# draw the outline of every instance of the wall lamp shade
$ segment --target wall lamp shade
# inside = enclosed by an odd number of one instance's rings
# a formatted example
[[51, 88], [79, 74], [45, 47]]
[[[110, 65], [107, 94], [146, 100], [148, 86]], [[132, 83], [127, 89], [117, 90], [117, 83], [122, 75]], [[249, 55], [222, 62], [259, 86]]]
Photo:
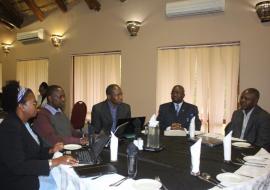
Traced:
[[140, 28], [141, 24], [141, 22], [137, 21], [127, 21], [126, 23], [128, 32], [130, 33], [130, 36], [136, 36]]
[[261, 21], [262, 22], [266, 22], [270, 21], [270, 1], [263, 1], [258, 3], [257, 3], [255, 7], [257, 14]]
[[2, 49], [3, 51], [6, 55], [10, 53], [11, 46], [12, 47], [14, 46], [11, 44], [2, 43], [1, 46], [2, 44]]
[[54, 47], [60, 47], [63, 41], [63, 36], [54, 34], [52, 35], [51, 36], [51, 41]]

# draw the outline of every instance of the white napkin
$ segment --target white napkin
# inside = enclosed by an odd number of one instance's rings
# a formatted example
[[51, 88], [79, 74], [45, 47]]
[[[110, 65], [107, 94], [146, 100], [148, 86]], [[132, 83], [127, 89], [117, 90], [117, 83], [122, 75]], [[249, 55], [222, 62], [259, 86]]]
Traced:
[[231, 144], [232, 134], [232, 130], [230, 133], [225, 136], [223, 140], [224, 154], [224, 160], [227, 161], [231, 161]]
[[133, 140], [134, 145], [136, 145], [139, 150], [143, 150], [143, 139], [141, 138], [136, 139], [138, 140]]
[[111, 136], [110, 147], [110, 157], [112, 162], [117, 161], [118, 153], [118, 138], [113, 134], [115, 133], [111, 132]]
[[63, 156], [63, 153], [62, 153], [58, 151], [54, 153], [53, 158], [53, 159]]
[[192, 173], [196, 174], [201, 171], [199, 170], [200, 164], [200, 159], [201, 149], [201, 145], [202, 139], [200, 138], [195, 144], [190, 147], [191, 155], [191, 171]]
[[150, 119], [149, 122], [148, 126], [151, 127], [156, 127], [159, 123], [160, 122], [156, 120], [156, 114], [153, 114]]
[[194, 138], [195, 136], [195, 116], [191, 119], [189, 127], [189, 134], [190, 138]]

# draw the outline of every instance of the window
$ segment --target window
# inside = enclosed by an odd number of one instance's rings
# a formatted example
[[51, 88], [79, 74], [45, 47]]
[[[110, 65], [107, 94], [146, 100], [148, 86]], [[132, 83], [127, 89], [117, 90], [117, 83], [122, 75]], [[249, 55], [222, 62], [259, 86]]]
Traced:
[[237, 106], [237, 96], [239, 67], [239, 43], [235, 43], [231, 44], [210, 45], [198, 46], [192, 46], [162, 49], [158, 49], [157, 83], [156, 105], [158, 110], [159, 105], [166, 102], [171, 101], [170, 94], [172, 87], [177, 84], [182, 85], [185, 89], [185, 101], [192, 103], [198, 106], [201, 118], [205, 126], [209, 124], [208, 130], [214, 131], [218, 126], [222, 126], [224, 120], [226, 121], [230, 121], [233, 110], [235, 110]]
[[92, 54], [88, 55], [76, 56], [73, 57], [74, 73], [74, 103], [78, 101], [84, 101], [87, 105], [88, 112], [87, 113], [87, 119], [90, 119], [91, 115], [91, 110], [93, 105], [102, 101], [106, 99], [106, 94], [105, 90], [108, 85], [113, 83], [120, 85], [121, 81], [121, 57], [120, 52], [112, 52], [110, 53]]
[[39, 87], [39, 85], [43, 82], [48, 82], [48, 59], [34, 59], [32, 60], [23, 60], [17, 61], [17, 70], [16, 77], [17, 79], [20, 83], [20, 85], [31, 89], [37, 97], [39, 93], [38, 91]]

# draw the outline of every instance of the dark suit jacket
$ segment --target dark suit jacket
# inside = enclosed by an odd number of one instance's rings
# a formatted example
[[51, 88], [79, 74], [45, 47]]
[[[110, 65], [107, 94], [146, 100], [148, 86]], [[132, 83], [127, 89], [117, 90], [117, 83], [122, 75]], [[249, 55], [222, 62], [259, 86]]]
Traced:
[[[93, 127], [96, 133], [99, 133], [102, 129], [106, 134], [110, 134], [110, 132], [112, 125], [112, 118], [110, 110], [107, 99], [106, 101], [101, 102], [93, 106], [92, 110], [91, 119], [91, 127]], [[131, 116], [131, 110], [129, 105], [124, 103], [120, 103], [122, 104], [118, 105], [117, 113], [116, 115], [117, 119], [130, 118]]]
[[0, 126], [0, 142], [1, 146], [0, 157], [0, 188], [7, 190], [39, 190], [39, 182], [38, 175], [48, 175], [50, 170], [49, 169], [48, 159], [53, 155], [48, 155], [48, 148], [41, 148], [42, 145], [38, 145], [31, 135], [29, 133], [26, 128], [22, 122], [15, 113], [13, 114], [9, 114], [3, 121]]
[[[244, 138], [246, 140], [252, 144], [257, 145], [255, 146], [263, 147], [269, 150], [270, 146], [270, 115], [264, 110], [258, 106], [256, 106], [251, 114], [245, 131]], [[225, 129], [225, 133], [228, 134], [232, 129], [233, 131], [233, 137], [235, 137], [239, 138], [241, 134], [243, 121], [244, 114], [243, 114], [242, 110], [235, 110], [232, 116], [231, 122], [227, 125]]]
[[174, 102], [171, 102], [167, 103], [160, 105], [159, 109], [159, 113], [157, 119], [159, 121], [160, 127], [163, 131], [164, 130], [173, 123], [180, 123], [184, 128], [189, 129], [190, 122], [194, 115], [195, 117], [195, 122], [196, 130], [200, 130], [201, 124], [201, 122], [198, 115], [198, 110], [197, 106], [184, 102], [183, 103], [179, 112], [178, 117], [173, 103]]

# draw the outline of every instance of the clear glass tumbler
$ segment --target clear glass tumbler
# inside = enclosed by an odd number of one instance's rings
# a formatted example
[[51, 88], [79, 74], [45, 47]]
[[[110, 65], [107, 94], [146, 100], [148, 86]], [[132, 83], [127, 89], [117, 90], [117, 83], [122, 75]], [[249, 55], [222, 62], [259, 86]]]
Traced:
[[131, 178], [135, 178], [137, 174], [137, 156], [129, 156], [127, 157], [128, 173], [128, 177]]

